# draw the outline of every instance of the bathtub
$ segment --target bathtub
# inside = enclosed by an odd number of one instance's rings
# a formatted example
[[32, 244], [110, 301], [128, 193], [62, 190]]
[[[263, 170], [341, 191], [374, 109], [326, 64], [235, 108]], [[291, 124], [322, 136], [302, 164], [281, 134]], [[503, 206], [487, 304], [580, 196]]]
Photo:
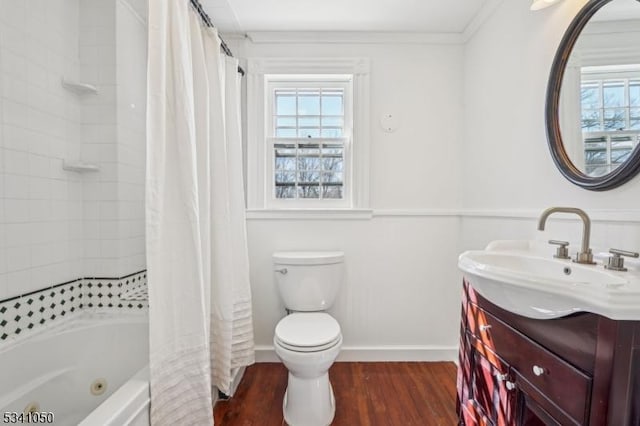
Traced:
[[120, 311], [82, 311], [27, 335], [0, 345], [0, 415], [6, 412], [21, 413], [28, 409], [44, 413], [53, 413], [54, 424], [68, 426], [149, 425], [148, 344], [148, 319], [146, 311]]

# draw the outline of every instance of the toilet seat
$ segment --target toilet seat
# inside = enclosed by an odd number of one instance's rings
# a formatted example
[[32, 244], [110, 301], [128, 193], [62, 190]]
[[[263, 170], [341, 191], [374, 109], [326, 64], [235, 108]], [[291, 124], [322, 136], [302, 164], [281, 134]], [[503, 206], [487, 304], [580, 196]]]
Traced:
[[293, 313], [283, 318], [277, 325], [275, 331], [275, 341], [282, 347], [289, 350], [297, 352], [316, 352], [328, 349], [336, 345], [341, 339], [341, 331], [340, 326], [336, 320], [328, 314], [320, 312], [312, 312], [308, 313]]

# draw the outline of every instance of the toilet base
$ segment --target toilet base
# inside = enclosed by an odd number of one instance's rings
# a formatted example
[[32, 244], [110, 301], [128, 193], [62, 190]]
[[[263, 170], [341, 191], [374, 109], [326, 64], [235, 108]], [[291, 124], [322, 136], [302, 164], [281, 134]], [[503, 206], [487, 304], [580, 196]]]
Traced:
[[330, 425], [335, 415], [335, 396], [327, 373], [317, 378], [298, 378], [289, 373], [288, 376], [288, 383], [283, 402], [283, 411], [286, 424], [290, 426], [326, 426]]

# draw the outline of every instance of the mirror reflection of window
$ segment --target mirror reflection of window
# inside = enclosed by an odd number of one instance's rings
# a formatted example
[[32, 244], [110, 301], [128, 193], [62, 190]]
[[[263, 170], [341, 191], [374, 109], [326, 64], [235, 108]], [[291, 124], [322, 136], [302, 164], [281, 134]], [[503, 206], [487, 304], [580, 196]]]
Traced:
[[588, 176], [595, 177], [606, 175], [627, 161], [640, 141], [640, 2], [636, 0], [612, 0], [596, 11], [582, 30], [573, 47], [564, 71], [559, 103], [559, 121], [564, 148], [574, 166]]
[[581, 111], [581, 124], [584, 148], [584, 161], [585, 173], [591, 176], [599, 176], [609, 173], [629, 158], [634, 148], [640, 141], [640, 64], [635, 65], [583, 67], [581, 71], [581, 89], [580, 93]]

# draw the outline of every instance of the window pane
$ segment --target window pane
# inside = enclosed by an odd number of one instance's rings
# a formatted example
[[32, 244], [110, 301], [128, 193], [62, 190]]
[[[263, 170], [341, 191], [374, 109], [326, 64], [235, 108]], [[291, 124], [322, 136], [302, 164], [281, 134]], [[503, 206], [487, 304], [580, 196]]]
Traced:
[[302, 156], [298, 157], [298, 170], [319, 170], [320, 168], [320, 158], [318, 157], [309, 157]]
[[591, 150], [589, 151], [585, 151], [585, 163], [589, 165], [598, 164], [607, 164], [606, 150]]
[[598, 83], [586, 83], [582, 85], [581, 92], [581, 101], [582, 109], [596, 109], [600, 107], [600, 102], [599, 87]]
[[275, 168], [278, 172], [278, 170], [287, 171], [295, 171], [296, 169], [296, 164], [295, 157], [276, 157], [275, 162]]
[[278, 184], [290, 184], [295, 185], [296, 178], [296, 174], [294, 170], [293, 172], [278, 171], [275, 175], [275, 183]]
[[302, 143], [300, 144], [299, 145], [299, 155], [302, 156], [316, 156], [316, 157], [320, 155], [320, 151], [319, 146], [318, 144], [306, 144]]
[[611, 149], [632, 149], [634, 146], [633, 136], [621, 136], [615, 137], [611, 137]]
[[313, 170], [302, 170], [298, 172], [298, 183], [303, 185], [316, 184], [320, 184], [320, 172]]
[[587, 175], [595, 177], [604, 175], [608, 173], [609, 173], [610, 166], [586, 166], [586, 173]]
[[625, 130], [625, 123], [626, 119], [625, 114], [626, 112], [624, 108], [618, 108], [614, 109], [604, 109], [604, 129], [609, 131], [614, 130]]
[[594, 131], [603, 130], [600, 121], [600, 110], [582, 110], [582, 127], [583, 131], [591, 132]]
[[296, 118], [295, 116], [293, 117], [276, 117], [276, 127], [295, 127], [296, 125]]
[[323, 183], [327, 183], [342, 184], [343, 182], [343, 177], [342, 173], [338, 172], [332, 172], [326, 173], [327, 172], [323, 173], [323, 180], [322, 178]]
[[631, 149], [620, 149], [616, 150], [612, 150], [611, 155], [611, 163], [615, 164], [619, 164], [624, 162], [629, 158], [632, 151]]
[[640, 130], [640, 108], [638, 109], [631, 109], [630, 112], [630, 124], [629, 128], [633, 130]]
[[320, 125], [320, 117], [300, 117], [298, 121], [298, 125], [301, 127], [319, 127]]
[[321, 136], [323, 137], [330, 138], [338, 138], [342, 137], [343, 133], [341, 128], [323, 128], [321, 132]]
[[298, 197], [303, 199], [316, 198], [316, 199], [320, 197], [320, 187], [317, 185], [300, 185], [302, 186], [298, 186]]
[[624, 82], [620, 81], [616, 81], [612, 82], [605, 82], [603, 86], [603, 101], [604, 107], [621, 107], [625, 106], [625, 93]]
[[294, 144], [276, 144], [275, 147], [275, 152], [276, 156], [291, 156], [295, 157], [296, 155], [296, 145]]
[[276, 115], [296, 115], [296, 98], [295, 93], [288, 92], [285, 94], [280, 94], [280, 91], [276, 91]]
[[276, 186], [275, 191], [275, 197], [279, 199], [292, 199], [296, 197], [296, 187], [294, 186]]
[[342, 199], [343, 197], [343, 188], [340, 186], [323, 186], [322, 189], [322, 194], [323, 198], [328, 199]]
[[325, 127], [344, 127], [344, 119], [341, 117], [331, 117], [323, 116], [322, 119], [322, 126]]
[[323, 157], [329, 157], [331, 156], [338, 157], [342, 158], [343, 154], [343, 149], [342, 145], [336, 144], [323, 144], [322, 153]]
[[322, 95], [322, 115], [343, 115], [343, 97], [341, 93], [337, 96], [335, 92], [333, 93], [327, 93]]
[[630, 84], [630, 105], [632, 106], [636, 106], [640, 107], [640, 80], [636, 80], [638, 81], [631, 81]]
[[300, 92], [298, 100], [298, 115], [320, 115], [320, 98], [319, 94], [309, 94], [312, 92]]
[[318, 128], [309, 128], [307, 129], [299, 129], [298, 132], [298, 137], [305, 138], [313, 138], [320, 137], [320, 129]]
[[325, 171], [343, 171], [343, 160], [340, 156], [340, 158], [323, 158], [322, 163], [322, 169]]
[[295, 138], [296, 136], [296, 129], [278, 128], [276, 130], [276, 137], [289, 138]]

